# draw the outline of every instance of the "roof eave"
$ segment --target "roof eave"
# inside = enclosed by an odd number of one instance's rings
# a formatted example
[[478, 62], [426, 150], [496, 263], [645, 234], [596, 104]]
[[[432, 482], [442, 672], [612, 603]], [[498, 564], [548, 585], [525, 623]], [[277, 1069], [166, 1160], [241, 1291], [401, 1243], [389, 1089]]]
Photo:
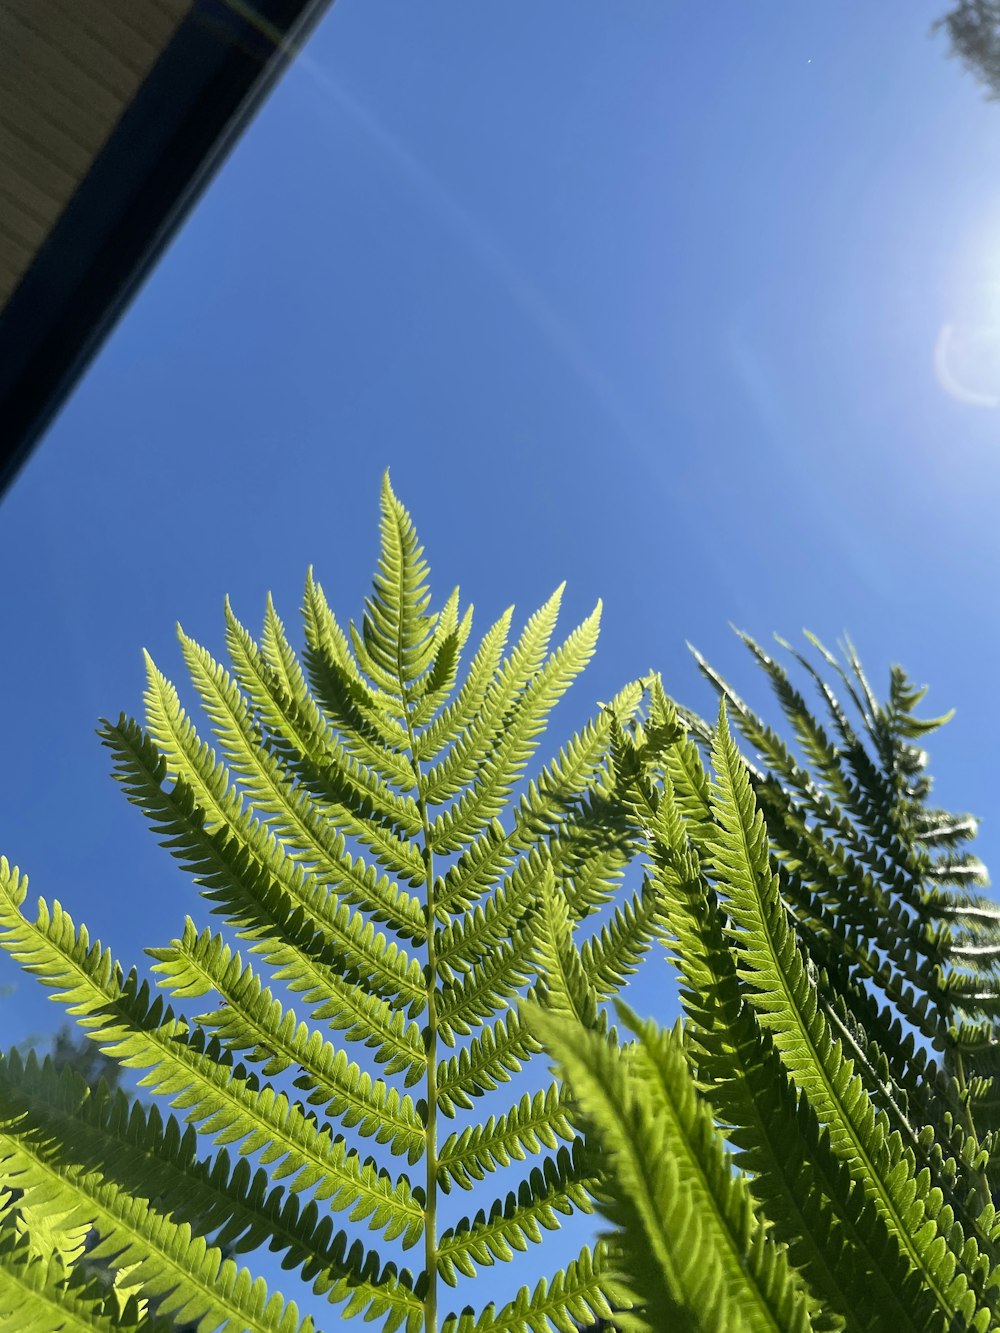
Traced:
[[252, 9], [236, 0], [198, 0], [157, 61], [0, 315], [0, 495], [6, 490], [162, 251], [267, 94], [332, 0], [257, 0]]

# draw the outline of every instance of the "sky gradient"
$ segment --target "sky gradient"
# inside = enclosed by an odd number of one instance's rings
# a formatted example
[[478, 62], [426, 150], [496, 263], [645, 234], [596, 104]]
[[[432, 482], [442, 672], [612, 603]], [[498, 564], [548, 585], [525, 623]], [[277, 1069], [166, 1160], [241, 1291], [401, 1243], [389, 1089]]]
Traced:
[[[177, 934], [195, 894], [111, 781], [95, 722], [141, 709], [143, 646], [186, 693], [174, 622], [221, 657], [224, 595], [256, 630], [269, 588], [294, 638], [306, 567], [312, 563], [341, 619], [359, 615], [375, 560], [378, 484], [386, 466], [426, 545], [439, 601], [459, 582], [482, 631], [512, 601], [522, 622], [566, 578], [565, 632], [604, 598], [604, 628], [597, 658], [552, 727], [559, 741], [626, 680], [658, 667], [674, 696], [703, 710], [713, 706], [683, 645], [690, 639], [754, 702], [767, 699], [728, 622], [764, 640], [810, 628], [831, 642], [847, 629], [880, 691], [894, 660], [931, 687], [929, 711], [958, 713], [931, 747], [940, 801], [983, 816], [980, 855], [1000, 865], [996, 577], [1000, 556], [1000, 116], [928, 30], [945, 2], [679, 2], [339, 0], [199, 204], [3, 503], [6, 643], [0, 670], [6, 760], [0, 780], [0, 848], [128, 963]], [[28, 978], [4, 1002], [8, 1042], [53, 1031], [62, 1014]]]

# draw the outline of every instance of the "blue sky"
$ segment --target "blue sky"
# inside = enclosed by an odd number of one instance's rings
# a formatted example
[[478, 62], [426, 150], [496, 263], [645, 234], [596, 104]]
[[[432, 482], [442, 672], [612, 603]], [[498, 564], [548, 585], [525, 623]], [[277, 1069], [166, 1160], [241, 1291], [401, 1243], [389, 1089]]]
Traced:
[[[0, 788], [1, 848], [128, 962], [177, 933], [193, 895], [113, 784], [93, 729], [99, 716], [140, 710], [143, 646], [181, 683], [174, 622], [221, 655], [223, 595], [255, 626], [269, 588], [292, 626], [310, 562], [343, 619], [358, 614], [374, 562], [378, 484], [385, 467], [419, 525], [441, 597], [460, 581], [482, 631], [510, 601], [523, 618], [567, 578], [566, 630], [604, 598], [603, 644], [560, 721], [565, 734], [624, 681], [656, 666], [678, 699], [711, 707], [683, 644], [691, 639], [754, 700], [765, 697], [726, 625], [732, 620], [761, 639], [811, 628], [830, 641], [848, 629], [879, 687], [896, 659], [931, 687], [930, 709], [958, 714], [932, 748], [941, 801], [983, 815], [982, 857], [999, 861], [996, 575], [1000, 557], [1000, 115], [928, 31], [945, 0], [675, 3], [653, 0], [478, 3], [339, 0], [208, 191], [4, 502], [6, 647], [0, 663], [6, 758]], [[9, 1041], [54, 1030], [60, 1015], [32, 980], [3, 1002]]]

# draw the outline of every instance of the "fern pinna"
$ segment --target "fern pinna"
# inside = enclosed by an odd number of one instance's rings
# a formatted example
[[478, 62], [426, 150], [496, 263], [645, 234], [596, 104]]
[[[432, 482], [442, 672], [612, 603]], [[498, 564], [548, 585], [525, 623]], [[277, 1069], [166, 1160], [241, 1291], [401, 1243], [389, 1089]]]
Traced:
[[[568, 930], [612, 898], [639, 839], [635, 821], [610, 804], [609, 712], [587, 725], [530, 784], [522, 779], [550, 710], [593, 654], [599, 608], [551, 654], [559, 592], [534, 615], [508, 652], [509, 611], [486, 633], [461, 681], [458, 665], [472, 625], [455, 592], [437, 614], [429, 611], [428, 573], [412, 522], [385, 480], [381, 501], [381, 558], [361, 624], [341, 628], [310, 574], [304, 597], [306, 648], [301, 665], [269, 600], [259, 644], [226, 607], [229, 672], [181, 632], [183, 653], [219, 749], [202, 740], [173, 687], [149, 659], [145, 729], [125, 717], [102, 728], [123, 787], [252, 958], [249, 964], [221, 936], [187, 921], [179, 938], [151, 952], [158, 983], [179, 1004], [213, 996], [206, 1014], [183, 1016], [76, 927], [60, 905], [42, 903], [33, 923], [21, 915], [27, 881], [3, 862], [0, 901], [6, 948], [65, 1002], [94, 1040], [142, 1075], [140, 1086], [167, 1098], [182, 1120], [116, 1094], [89, 1095], [79, 1079], [13, 1056], [0, 1064], [0, 1161], [26, 1205], [65, 1223], [92, 1223], [103, 1256], [129, 1276], [158, 1319], [197, 1320], [201, 1329], [285, 1333], [313, 1324], [218, 1251], [247, 1252], [266, 1243], [342, 1311], [413, 1333], [509, 1333], [553, 1327], [564, 1333], [609, 1312], [602, 1281], [603, 1252], [586, 1249], [552, 1278], [524, 1288], [503, 1308], [441, 1310], [449, 1288], [540, 1240], [562, 1214], [591, 1208], [588, 1177], [557, 1082], [523, 1095], [500, 1114], [475, 1118], [482, 1097], [506, 1084], [540, 1048], [519, 1020], [515, 996], [546, 994], [547, 927], [554, 913]], [[7, 1327], [43, 1327], [46, 1310], [97, 1296], [79, 1280], [10, 1245], [0, 1256]], [[602, 999], [618, 989], [656, 932], [658, 904], [649, 892], [636, 894], [586, 946], [588, 971]], [[438, 1223], [443, 1193], [470, 1190], [499, 1168], [526, 1163], [516, 1186], [445, 1229]], [[339, 1227], [343, 1214], [418, 1258], [412, 1272]], [[627, 717], [641, 698], [638, 685], [615, 702]], [[302, 1021], [280, 996], [284, 990], [309, 1013]], [[198, 1140], [221, 1150], [200, 1156]]]
[[[1000, 1230], [992, 1191], [997, 1155], [990, 1076], [998, 1042], [997, 909], [959, 885], [984, 875], [977, 861], [954, 853], [974, 822], [927, 808], [926, 756], [912, 742], [939, 724], [914, 717], [921, 694], [894, 670], [887, 703], [876, 704], [852, 649], [841, 679], [859, 719], [855, 724], [830, 684], [815, 671], [838, 740], [832, 742], [777, 663], [750, 644], [770, 676], [807, 759], [801, 763], [716, 673], [704, 668], [724, 698], [717, 728], [686, 714], [687, 724], [710, 746], [712, 770], [707, 772], [678, 711], [654, 682], [648, 722], [620, 730], [614, 742], [620, 789], [646, 827], [652, 877], [662, 897], [686, 1020], [671, 1034], [621, 1011], [634, 1040], [618, 1048], [601, 1032], [552, 1013], [534, 1012], [530, 1023], [557, 1057], [584, 1114], [593, 1149], [604, 1149], [604, 1211], [617, 1225], [611, 1260], [632, 1290], [635, 1306], [622, 1327], [754, 1330], [984, 1330], [1000, 1326]], [[731, 712], [757, 753], [748, 765], [728, 730]]]

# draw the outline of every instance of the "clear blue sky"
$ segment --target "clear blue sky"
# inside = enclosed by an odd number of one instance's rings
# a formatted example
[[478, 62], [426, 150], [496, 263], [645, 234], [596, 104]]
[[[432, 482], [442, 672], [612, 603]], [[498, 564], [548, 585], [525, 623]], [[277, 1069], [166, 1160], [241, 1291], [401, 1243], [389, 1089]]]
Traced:
[[[562, 720], [569, 729], [622, 682], [656, 665], [677, 698], [710, 707], [683, 644], [690, 638], [756, 700], [765, 697], [726, 625], [732, 620], [761, 638], [809, 627], [831, 641], [847, 628], [880, 687], [894, 659], [932, 687], [931, 709], [958, 713], [932, 750], [941, 801], [983, 815], [982, 856], [1000, 862], [996, 582], [1000, 545], [1000, 115], [928, 31], [946, 0], [725, 1], [534, 0], [340, 0], [226, 164], [3, 504], [6, 645], [0, 661], [2, 849], [129, 963], [175, 934], [194, 899], [188, 885], [114, 786], [93, 729], [99, 716], [140, 709], [143, 645], [180, 684], [174, 620], [221, 656], [223, 594], [256, 626], [268, 588], [293, 627], [310, 562], [344, 619], [358, 612], [374, 562], [378, 483], [385, 466], [419, 525], [442, 596], [460, 581], [482, 629], [512, 600], [524, 617], [567, 578], [566, 630], [602, 596], [606, 607], [601, 651]], [[8, 1042], [53, 1030], [61, 1014], [25, 979], [4, 1003]]]

